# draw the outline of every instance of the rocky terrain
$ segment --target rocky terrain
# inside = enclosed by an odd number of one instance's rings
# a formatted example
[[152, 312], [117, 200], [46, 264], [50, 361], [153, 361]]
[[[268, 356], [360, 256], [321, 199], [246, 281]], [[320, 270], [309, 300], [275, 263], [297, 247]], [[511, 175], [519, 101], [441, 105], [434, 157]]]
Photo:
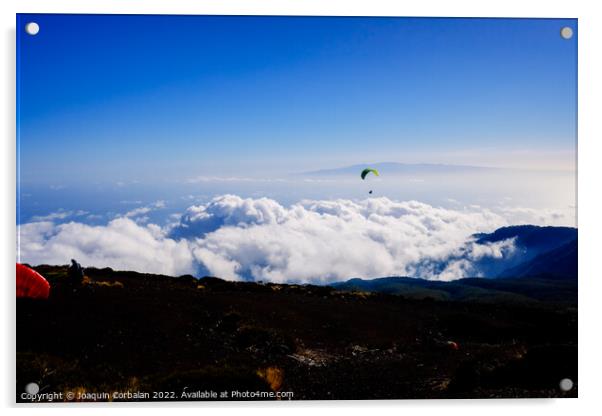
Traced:
[[[230, 282], [215, 278], [173, 277], [87, 268], [83, 282], [75, 286], [67, 280], [67, 266], [40, 266], [34, 268], [48, 279], [52, 287], [49, 300], [17, 299], [17, 401], [27, 401], [21, 395], [28, 383], [37, 382], [41, 392], [77, 392], [85, 400], [234, 400], [250, 399], [259, 397], [233, 397], [231, 392], [292, 392], [292, 396], [272, 396], [267, 399], [402, 399], [524, 397], [577, 397], [577, 325], [576, 280], [554, 287], [552, 297], [537, 298], [532, 279], [510, 281], [503, 288], [479, 287], [468, 296], [445, 296], [455, 290], [415, 285], [404, 295], [404, 290], [391, 293], [369, 292], [360, 288]], [[562, 378], [571, 378], [576, 386], [566, 393], [558, 388]], [[103, 398], [93, 393], [129, 391], [130, 395]], [[207, 397], [200, 393], [228, 391], [228, 397]], [[167, 392], [158, 396], [136, 397], [137, 392]]]

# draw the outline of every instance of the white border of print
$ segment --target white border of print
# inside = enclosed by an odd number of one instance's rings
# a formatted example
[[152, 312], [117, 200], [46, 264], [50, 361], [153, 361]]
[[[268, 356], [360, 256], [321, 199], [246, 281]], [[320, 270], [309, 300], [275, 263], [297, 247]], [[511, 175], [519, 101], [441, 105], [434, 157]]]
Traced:
[[[579, 399], [553, 400], [499, 400], [323, 402], [152, 404], [84, 405], [38, 405], [45, 414], [63, 414], [71, 409], [79, 413], [84, 406], [86, 414], [106, 414], [108, 406], [117, 413], [143, 412], [163, 415], [168, 407], [177, 407], [179, 412], [199, 414], [199, 412], [261, 414], [270, 411], [304, 414], [308, 412], [332, 412], [334, 407], [347, 407], [344, 411], [353, 414], [364, 414], [373, 408], [380, 413], [411, 413], [458, 415], [506, 415], [510, 412], [544, 412], [548, 415], [591, 414], [599, 405], [601, 365], [599, 321], [602, 289], [602, 279], [598, 273], [600, 266], [595, 262], [600, 248], [597, 238], [602, 235], [600, 216], [601, 196], [599, 179], [602, 175], [600, 161], [602, 136], [599, 115], [602, 71], [599, 42], [602, 38], [602, 19], [594, 1], [542, 1], [506, 0], [502, 1], [428, 0], [410, 2], [375, 0], [223, 0], [218, 1], [154, 0], [137, 1], [117, 0], [90, 0], [85, 2], [74, 0], [31, 0], [11, 1], [1, 1], [3, 31], [1, 76], [3, 98], [0, 102], [3, 138], [0, 150], [1, 194], [2, 231], [0, 253], [2, 260], [2, 298], [0, 302], [2, 332], [0, 390], [2, 406], [14, 412], [15, 382], [15, 353], [14, 288], [15, 230], [15, 13], [102, 13], [167, 14], [310, 15], [489, 17], [567, 17], [579, 19], [579, 269], [580, 273], [579, 332]], [[26, 405], [24, 410], [33, 412], [34, 408]]]

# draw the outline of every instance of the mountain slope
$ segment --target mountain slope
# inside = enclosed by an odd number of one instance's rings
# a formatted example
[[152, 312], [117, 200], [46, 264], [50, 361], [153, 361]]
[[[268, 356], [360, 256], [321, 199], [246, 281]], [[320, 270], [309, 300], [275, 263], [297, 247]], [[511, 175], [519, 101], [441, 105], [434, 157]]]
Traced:
[[[16, 299], [16, 382], [17, 401], [25, 401], [21, 395], [26, 385], [34, 380], [48, 392], [174, 392], [174, 396], [161, 395], [137, 400], [203, 400], [192, 396], [182, 396], [183, 392], [209, 391], [294, 392], [293, 399], [404, 399], [518, 397], [577, 397], [577, 388], [565, 393], [558, 388], [558, 381], [566, 376], [577, 382], [577, 310], [572, 304], [531, 302], [525, 303], [421, 300], [383, 294], [349, 293], [322, 286], [230, 282], [214, 278], [173, 277], [86, 267], [83, 285], [74, 289], [65, 266], [39, 266], [34, 268], [49, 280], [52, 294], [48, 300]], [[432, 288], [448, 287], [449, 292], [467, 290], [465, 285], [439, 283]], [[504, 280], [474, 279], [494, 283]], [[449, 347], [452, 340], [458, 349]]]
[[485, 233], [475, 234], [478, 243], [492, 243], [502, 241], [511, 238], [515, 238], [518, 246], [532, 254], [535, 253], [539, 254], [546, 251], [559, 247], [573, 240], [577, 239], [577, 229], [572, 227], [543, 226], [527, 225], [513, 226], [503, 227], [498, 229], [492, 233]]
[[399, 277], [386, 277], [368, 280], [354, 278], [344, 282], [340, 282], [330, 285], [338, 290], [354, 292], [376, 292], [402, 296], [407, 298], [458, 301], [467, 301], [485, 303], [495, 302], [521, 304], [540, 301], [547, 302], [551, 301], [573, 304], [577, 303], [577, 282], [572, 280], [517, 278], [499, 279], [469, 278], [449, 282], [431, 281], [417, 278]]
[[538, 276], [550, 278], [561, 278], [576, 279], [578, 268], [578, 244], [576, 239], [570, 242], [552, 250], [543, 253], [530, 260], [508, 269], [501, 273], [498, 277], [536, 277]]
[[[476, 243], [483, 245], [495, 244], [512, 239], [513, 249], [504, 253], [501, 257], [486, 257], [472, 261], [475, 271], [475, 276], [481, 276], [489, 278], [520, 276], [535, 276], [546, 273], [525, 274], [527, 264], [539, 256], [557, 249], [572, 242], [576, 244], [578, 232], [577, 228], [548, 226], [544, 227], [532, 225], [519, 225], [500, 228], [491, 233], [483, 233], [472, 235]], [[567, 263], [562, 271], [558, 270], [557, 276], [566, 271], [570, 276], [577, 276], [576, 261], [573, 268], [567, 258]], [[545, 268], [544, 263], [552, 259], [554, 255], [540, 259], [539, 264], [534, 270]], [[520, 269], [512, 270], [516, 267]]]

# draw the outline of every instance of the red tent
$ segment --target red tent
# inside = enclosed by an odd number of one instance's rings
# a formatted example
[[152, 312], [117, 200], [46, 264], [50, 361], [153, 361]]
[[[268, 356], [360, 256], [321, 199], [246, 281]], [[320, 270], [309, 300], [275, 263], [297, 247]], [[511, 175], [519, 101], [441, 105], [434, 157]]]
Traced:
[[34, 270], [24, 265], [17, 263], [16, 266], [16, 294], [17, 298], [21, 298], [26, 297], [40, 299], [46, 299], [49, 297], [50, 289], [50, 285], [45, 278]]

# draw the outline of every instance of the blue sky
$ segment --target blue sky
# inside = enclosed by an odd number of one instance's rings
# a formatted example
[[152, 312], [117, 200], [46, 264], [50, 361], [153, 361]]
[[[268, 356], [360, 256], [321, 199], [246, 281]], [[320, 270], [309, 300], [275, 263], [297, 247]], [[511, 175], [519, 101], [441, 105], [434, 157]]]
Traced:
[[[33, 264], [64, 264], [74, 257], [84, 265], [171, 274], [207, 274], [236, 279], [244, 277], [237, 271], [253, 271], [253, 279], [276, 281], [325, 281], [360, 276], [414, 275], [415, 265], [451, 256], [477, 232], [491, 232], [507, 224], [576, 225], [575, 174], [577, 41], [560, 37], [561, 27], [570, 26], [577, 33], [576, 20], [530, 19], [350, 18], [159, 16], [21, 15], [17, 17], [18, 202], [18, 259]], [[382, 175], [359, 179], [360, 168], [380, 162], [472, 165], [480, 168], [378, 163]], [[448, 273], [428, 277], [449, 279], [463, 276], [454, 261]], [[38, 23], [41, 31], [33, 37], [23, 29], [30, 20]]]
[[[30, 185], [133, 181], [182, 180], [200, 175], [241, 175], [260, 172], [270, 175], [375, 161], [457, 163], [499, 166], [571, 169], [574, 158], [576, 101], [576, 37], [567, 41], [559, 35], [560, 27], [571, 26], [577, 34], [576, 20], [538, 19], [329, 18], [177, 16], [18, 15], [18, 116], [21, 180]], [[22, 27], [31, 20], [39, 23], [41, 30], [35, 37], [25, 34]]]

